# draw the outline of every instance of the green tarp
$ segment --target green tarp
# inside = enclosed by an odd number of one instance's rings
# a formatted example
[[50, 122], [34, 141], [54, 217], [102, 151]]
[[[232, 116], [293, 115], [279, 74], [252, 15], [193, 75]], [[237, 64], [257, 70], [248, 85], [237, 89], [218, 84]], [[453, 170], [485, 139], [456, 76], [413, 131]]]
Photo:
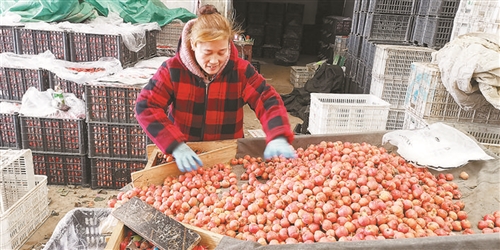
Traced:
[[144, 23], [157, 22], [161, 27], [177, 19], [186, 22], [197, 16], [184, 8], [178, 8], [168, 9], [160, 0], [88, 0], [80, 2], [79, 0], [1, 0], [0, 5], [0, 14], [10, 12], [21, 16], [21, 22], [39, 21], [52, 22], [58, 22], [67, 21], [75, 23], [82, 22], [89, 18], [92, 19], [99, 15], [107, 16], [110, 11], [118, 13], [124, 22], [135, 23]]

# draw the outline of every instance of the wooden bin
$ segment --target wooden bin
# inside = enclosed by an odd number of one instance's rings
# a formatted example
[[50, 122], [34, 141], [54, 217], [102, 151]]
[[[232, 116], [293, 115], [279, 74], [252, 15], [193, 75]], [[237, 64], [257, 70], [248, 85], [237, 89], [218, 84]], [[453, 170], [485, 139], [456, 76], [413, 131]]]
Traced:
[[[148, 145], [146, 150], [148, 159], [145, 169], [131, 173], [133, 187], [138, 187], [147, 186], [152, 184], [157, 185], [161, 185], [167, 176], [177, 176], [183, 173], [178, 170], [176, 163], [171, 162], [155, 166], [156, 156], [160, 150], [154, 145]], [[230, 160], [235, 157], [237, 148], [237, 140], [224, 140], [222, 141], [194, 142], [187, 143], [193, 150], [202, 152], [199, 156], [205, 166], [212, 166], [219, 163], [229, 163]], [[214, 249], [224, 236], [222, 235], [184, 223], [181, 224], [201, 235], [201, 239], [200, 244], [208, 247], [208, 249]], [[106, 245], [106, 250], [119, 250], [121, 242], [125, 236], [125, 225], [120, 221], [113, 231]]]

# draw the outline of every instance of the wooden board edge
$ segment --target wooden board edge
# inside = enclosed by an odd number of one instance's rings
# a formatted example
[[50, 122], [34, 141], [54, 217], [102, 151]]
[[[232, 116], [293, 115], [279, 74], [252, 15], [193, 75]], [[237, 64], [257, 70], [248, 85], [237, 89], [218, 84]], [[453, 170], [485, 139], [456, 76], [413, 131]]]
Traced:
[[[168, 163], [137, 171], [131, 173], [131, 177], [132, 181], [134, 187], [141, 187], [148, 186], [152, 184], [157, 185], [163, 184], [164, 179], [168, 176], [177, 176], [183, 173], [178, 168], [175, 162]], [[199, 155], [200, 159], [201, 159], [205, 166], [212, 166], [219, 163], [229, 163], [230, 160], [235, 157], [236, 153], [237, 145], [235, 142], [234, 144], [221, 148], [204, 153]]]
[[218, 245], [224, 236], [195, 226], [189, 224], [183, 223], [182, 223], [184, 226], [196, 232], [201, 236], [201, 240], [198, 244], [206, 247], [209, 249], [215, 249]]
[[112, 232], [111, 236], [108, 241], [106, 245], [105, 250], [120, 250], [120, 246], [121, 242], [125, 236], [125, 225], [120, 221], [118, 221]]

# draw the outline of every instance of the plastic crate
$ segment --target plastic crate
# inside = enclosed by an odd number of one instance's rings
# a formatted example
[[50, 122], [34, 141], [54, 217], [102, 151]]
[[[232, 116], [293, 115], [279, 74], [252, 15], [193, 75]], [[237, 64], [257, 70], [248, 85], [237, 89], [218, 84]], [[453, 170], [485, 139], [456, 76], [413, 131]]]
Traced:
[[428, 1], [429, 3], [426, 15], [431, 16], [441, 17], [454, 18], [459, 6], [460, 2], [460, 0], [422, 0], [424, 1]]
[[417, 0], [369, 0], [368, 12], [375, 13], [394, 14], [405, 15], [409, 15], [414, 13], [415, 5]]
[[363, 83], [362, 89], [363, 87], [363, 94], [368, 94], [370, 93], [370, 89], [372, 81], [372, 77], [371, 73], [367, 68], [365, 71]]
[[85, 98], [87, 107], [86, 112], [87, 112], [86, 116], [87, 122], [102, 122], [113, 123], [138, 124], [135, 114], [135, 103], [138, 95], [142, 88], [137, 86], [131, 86], [123, 84], [116, 85], [106, 84], [99, 85], [93, 84], [85, 84]]
[[496, 109], [491, 105], [486, 105], [476, 110], [465, 110], [461, 108], [444, 86], [441, 81], [439, 68], [436, 64], [415, 62], [411, 64], [411, 73], [405, 98], [405, 108], [415, 115], [419, 118], [436, 120], [444, 122], [466, 122], [482, 124], [500, 124], [500, 110]]
[[67, 61], [71, 60], [70, 50], [69, 45], [68, 32], [62, 31], [40, 30], [21, 28], [18, 30], [19, 34], [19, 45], [18, 54], [25, 54], [36, 55], [44, 52], [48, 50], [54, 55], [56, 59], [67, 60]]
[[357, 28], [358, 30], [359, 18], [360, 13], [358, 12], [354, 12], [353, 14], [351, 28], [349, 35], [356, 34], [361, 35], [363, 34], [359, 34]]
[[142, 159], [147, 159], [146, 148], [149, 140], [146, 134], [138, 124], [122, 124], [100, 123], [88, 123], [89, 149], [89, 158], [100, 157], [119, 158]]
[[372, 71], [372, 75], [379, 78], [390, 77], [397, 77], [408, 78], [410, 74], [410, 67], [412, 62], [430, 62], [432, 59], [432, 54], [435, 50], [431, 48], [412, 46], [397, 45], [377, 44], [376, 46]]
[[117, 189], [121, 188], [125, 186], [131, 182], [131, 173], [136, 171], [143, 170], [148, 160], [121, 159], [101, 158], [91, 158], [91, 188], [102, 188]]
[[405, 98], [408, 86], [408, 78], [404, 77], [386, 76], [388, 77], [380, 77], [374, 76], [372, 79], [370, 90], [370, 94], [374, 95], [391, 104], [391, 109], [405, 109]]
[[354, 79], [357, 82], [362, 86], [364, 86], [364, 79], [365, 69], [366, 67], [364, 63], [360, 60], [358, 60], [358, 64], [356, 70], [357, 70]]
[[61, 154], [38, 152], [33, 152], [33, 161], [35, 174], [42, 175], [46, 175], [48, 179], [48, 184], [53, 185], [79, 185], [86, 186], [90, 184], [90, 162], [87, 155]]
[[427, 17], [425, 16], [418, 16], [415, 18], [415, 22], [413, 32], [411, 39], [412, 42], [419, 45], [423, 45], [424, 43], [424, 37], [427, 20]]
[[396, 42], [404, 41], [408, 41], [411, 35], [410, 32], [411, 31], [413, 15], [402, 15], [386, 14], [368, 13], [367, 16], [363, 33], [364, 37], [371, 40], [375, 40], [398, 41]]
[[296, 88], [300, 88], [304, 87], [305, 83], [314, 76], [315, 71], [306, 66], [291, 66], [290, 77], [290, 81], [292, 85]]
[[364, 12], [368, 12], [370, 1], [371, 0], [361, 0], [360, 7], [360, 11]]
[[49, 88], [54, 89], [56, 89], [56, 86], [60, 86], [62, 91], [65, 93], [70, 93], [74, 94], [76, 98], [83, 99], [84, 97], [85, 89], [84, 84], [79, 84], [75, 82], [61, 78], [54, 73], [53, 72], [49, 72]]
[[49, 85], [48, 74], [48, 70], [38, 69], [14, 68], [0, 67], [0, 100], [4, 100], [20, 102], [22, 101], [22, 98], [25, 93], [30, 87], [34, 87], [41, 91], [46, 91]]
[[17, 53], [19, 46], [19, 35], [18, 31], [19, 27], [17, 26], [10, 26], [0, 25], [0, 53], [9, 52], [13, 53]]
[[350, 17], [338, 16], [327, 16], [323, 18], [322, 28], [327, 31], [333, 34], [334, 36], [339, 35], [347, 35], [349, 34], [351, 30], [352, 20]]
[[405, 115], [406, 111], [403, 109], [395, 109], [391, 108], [388, 113], [388, 117], [386, 125], [386, 130], [390, 131], [403, 129], [405, 119]]
[[28, 192], [35, 187], [35, 179], [34, 175], [32, 154], [31, 150], [0, 150], [0, 212], [4, 213]]
[[358, 35], [352, 34], [349, 36], [348, 43], [348, 50], [349, 52], [352, 56], [357, 58], [358, 57], [361, 55], [361, 47], [362, 37]]
[[156, 42], [158, 50], [159, 49], [170, 49], [174, 51], [176, 51], [182, 31], [184, 27], [185, 23], [182, 22], [178, 20], [175, 20], [161, 27], [161, 30], [156, 37]]
[[47, 176], [35, 175], [35, 187], [31, 189], [23, 196], [20, 199], [16, 199], [15, 204], [6, 211], [1, 213], [0, 218], [0, 249], [20, 249], [23, 245], [39, 227], [43, 224], [50, 214], [47, 183]]
[[461, 35], [469, 33], [477, 33], [475, 32], [484, 33], [495, 34], [500, 37], [500, 21], [496, 23], [491, 23], [485, 22], [479, 18], [475, 17], [471, 17], [468, 15], [464, 15], [462, 16], [458, 16], [454, 18], [454, 22], [452, 32], [450, 37], [450, 41]]
[[123, 68], [124, 67], [130, 66], [138, 61], [137, 60], [135, 53], [128, 49], [125, 45], [121, 35], [105, 34], [97, 34], [87, 33], [71, 32], [69, 34], [69, 38], [71, 61], [76, 62], [97, 61], [103, 57], [113, 57], [118, 59], [121, 63]]
[[21, 138], [21, 132], [19, 123], [19, 114], [17, 113], [10, 114], [6, 113], [0, 113], [0, 148], [22, 149]]
[[80, 154], [81, 155], [86, 154], [87, 150], [86, 124], [84, 119], [69, 119], [53, 118], [31, 117], [20, 115], [20, 127], [22, 135], [22, 147], [25, 149], [30, 149], [34, 151], [41, 152], [66, 153]]
[[309, 121], [309, 125], [308, 129], [311, 134], [330, 134], [367, 131], [378, 131], [385, 130], [390, 104], [373, 95], [365, 94], [333, 94], [311, 93], [311, 99]]
[[423, 39], [423, 44], [428, 47], [438, 49], [442, 48], [444, 45], [450, 41], [451, 35], [453, 28], [454, 18], [448, 18], [434, 17], [428, 16], [426, 19], [426, 25], [424, 34]]
[[107, 243], [106, 240], [107, 236], [101, 233], [101, 223], [106, 220], [111, 213], [112, 209], [110, 208], [75, 208], [66, 213], [63, 218], [59, 221], [52, 234], [52, 235], [45, 245], [44, 250], [55, 249], [104, 249]]
[[356, 34], [362, 36], [364, 33], [366, 23], [367, 13], [363, 12], [362, 12], [358, 14], [358, 17], [359, 19], [357, 23]]

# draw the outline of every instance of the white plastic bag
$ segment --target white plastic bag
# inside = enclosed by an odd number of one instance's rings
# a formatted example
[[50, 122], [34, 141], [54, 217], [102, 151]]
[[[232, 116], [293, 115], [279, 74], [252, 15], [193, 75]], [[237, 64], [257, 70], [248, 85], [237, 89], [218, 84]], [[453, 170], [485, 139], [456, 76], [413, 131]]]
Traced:
[[85, 117], [85, 103], [81, 100], [77, 98], [74, 94], [70, 93], [64, 93], [64, 102], [70, 109], [66, 111], [59, 110], [53, 103], [53, 97], [54, 90], [50, 89], [46, 91], [40, 91], [34, 87], [30, 87], [23, 96], [22, 101], [21, 107], [19, 113], [25, 116], [35, 117], [54, 118], [81, 119]]
[[490, 160], [494, 158], [485, 153], [483, 149], [471, 138], [462, 132], [454, 128], [443, 123], [438, 122], [430, 125], [424, 128], [412, 130], [398, 130], [385, 133], [382, 139], [382, 144], [389, 143], [398, 147], [397, 152], [408, 161], [440, 171], [461, 166], [472, 160]]

